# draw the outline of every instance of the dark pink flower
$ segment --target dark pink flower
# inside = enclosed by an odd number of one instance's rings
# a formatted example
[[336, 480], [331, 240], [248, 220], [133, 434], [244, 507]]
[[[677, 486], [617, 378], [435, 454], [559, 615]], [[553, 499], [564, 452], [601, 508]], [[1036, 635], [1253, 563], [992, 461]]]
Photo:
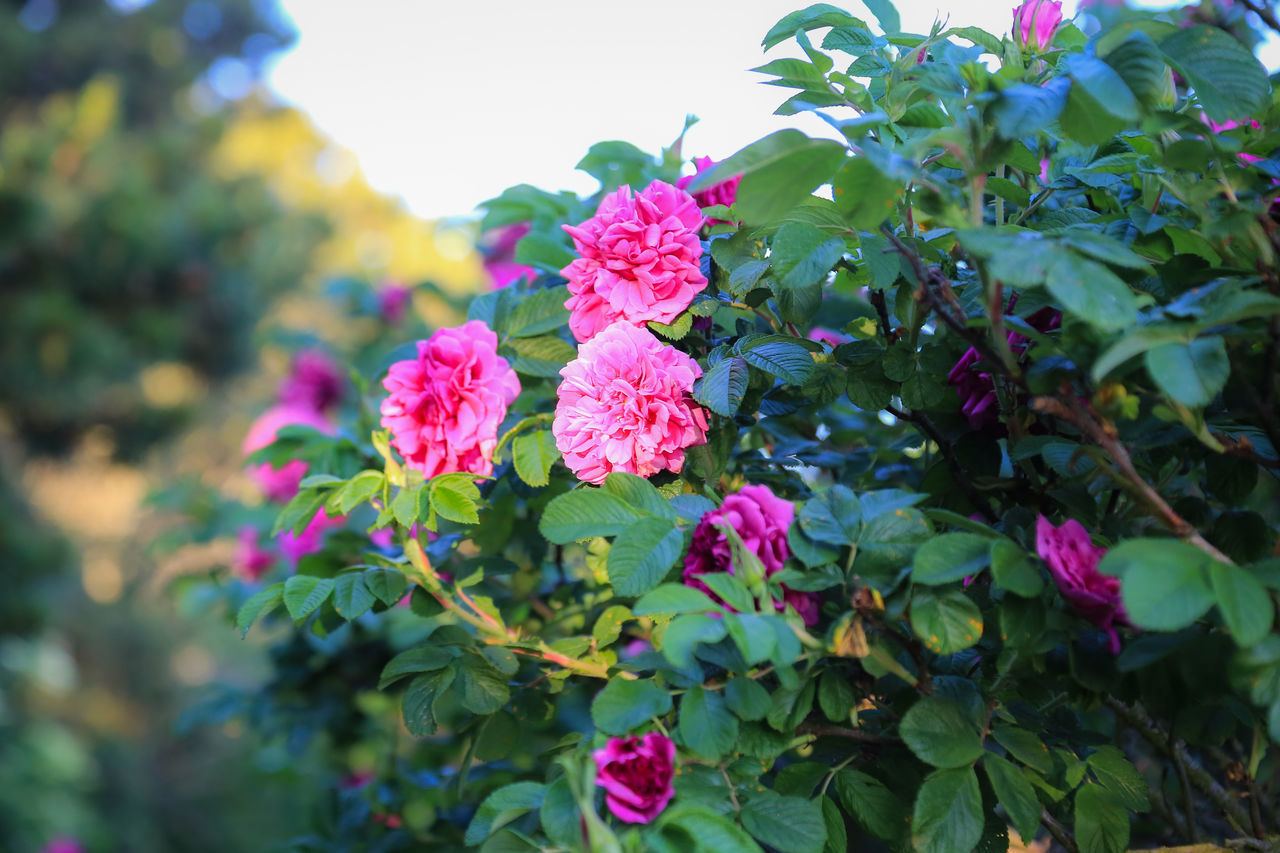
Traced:
[[1107, 549], [1093, 545], [1088, 533], [1079, 522], [1071, 518], [1056, 528], [1042, 515], [1037, 518], [1036, 535], [1037, 553], [1046, 563], [1062, 595], [1078, 614], [1104, 630], [1108, 635], [1112, 653], [1120, 652], [1120, 643], [1115, 624], [1132, 627], [1121, 601], [1121, 583], [1119, 579], [1102, 575], [1096, 569]]
[[505, 287], [523, 277], [532, 280], [538, 273], [534, 268], [515, 262], [515, 249], [520, 240], [531, 231], [530, 223], [517, 223], [495, 229], [486, 234], [480, 246], [483, 257], [483, 265], [494, 289]]
[[397, 284], [387, 284], [379, 292], [378, 296], [379, 314], [385, 323], [392, 326], [398, 325], [403, 319], [412, 300], [412, 288]]
[[249, 582], [256, 582], [269, 570], [276, 560], [275, 554], [260, 545], [259, 531], [252, 526], [244, 526], [238, 531], [237, 544], [231, 566], [233, 573], [238, 577]]
[[310, 409], [320, 414], [328, 414], [342, 399], [344, 387], [343, 375], [339, 366], [320, 350], [309, 349], [298, 352], [294, 357], [290, 371], [281, 384], [277, 393], [279, 402], [285, 406]]
[[587, 341], [619, 319], [640, 327], [650, 321], [670, 324], [708, 283], [700, 270], [702, 247], [697, 233], [704, 220], [695, 201], [687, 192], [656, 180], [636, 196], [627, 185], [603, 199], [595, 216], [577, 226], [563, 226], [573, 238], [579, 257], [561, 271], [566, 276], [571, 295], [565, 304], [571, 313], [569, 327], [579, 341]]
[[[787, 533], [794, 519], [794, 504], [776, 496], [765, 485], [746, 485], [738, 493], [727, 496], [720, 508], [707, 512], [700, 520], [694, 532], [691, 546], [686, 558], [682, 577], [685, 585], [701, 590], [719, 603], [724, 604], [701, 579], [702, 575], [717, 572], [736, 574], [730, 544], [720, 525], [727, 522], [738, 534], [746, 548], [760, 558], [767, 576], [780, 571], [790, 555]], [[817, 596], [784, 588], [784, 601], [775, 603], [778, 610], [783, 610], [790, 603], [808, 626], [818, 623], [819, 603]]]
[[[974, 366], [982, 359], [976, 348], [969, 348], [948, 374], [948, 383], [955, 386], [962, 403], [961, 407], [972, 428], [977, 430], [998, 428], [998, 400], [993, 380], [990, 374], [976, 370]], [[1040, 332], [1047, 332], [1057, 328], [1061, 322], [1061, 312], [1045, 306], [1026, 318], [1028, 324]], [[1026, 337], [1016, 332], [1010, 332], [1007, 339], [1015, 355], [1019, 355], [1026, 350], [1029, 342]], [[1009, 311], [1016, 301], [1016, 295], [1010, 302]]]
[[703, 444], [708, 426], [704, 411], [691, 400], [691, 387], [702, 371], [691, 357], [661, 342], [648, 331], [620, 320], [579, 347], [577, 358], [562, 368], [552, 432], [566, 465], [583, 481], [600, 484], [612, 470], [648, 477], [663, 470], [681, 471], [687, 447]]
[[497, 335], [482, 322], [474, 319], [457, 328], [437, 330], [427, 341], [418, 341], [418, 358], [393, 363], [383, 384], [390, 394], [381, 404], [381, 425], [392, 433], [391, 444], [401, 453], [408, 465], [431, 477], [441, 473], [463, 471], [481, 475], [490, 475], [498, 428], [521, 389], [519, 379], [504, 358], [497, 356]]
[[675, 745], [669, 738], [659, 733], [649, 733], [642, 737], [610, 738], [605, 747], [592, 753], [597, 769], [596, 784], [606, 790], [606, 804], [615, 817], [627, 823], [649, 823], [660, 814], [674, 795], [673, 781], [674, 773]]
[[848, 336], [825, 327], [815, 326], [808, 333], [808, 339], [817, 342], [827, 344], [834, 348], [851, 340]]
[[1048, 49], [1062, 20], [1062, 3], [1058, 0], [1026, 0], [1013, 11], [1014, 20], [1013, 35], [1016, 43], [1022, 48], [1032, 47], [1042, 52]]
[[[743, 175], [739, 174], [692, 195], [700, 208], [705, 208], [717, 205], [728, 206], [732, 205], [736, 199], [736, 193]], [[713, 168], [718, 164], [709, 157], [694, 158], [695, 175], [681, 177], [676, 184], [679, 189], [684, 190], [701, 174]], [[725, 224], [726, 220], [710, 219], [710, 224]]]
[[[1216, 122], [1208, 118], [1206, 114], [1201, 114], [1201, 120], [1207, 125], [1214, 134], [1221, 134], [1242, 127], [1247, 127], [1254, 130], [1260, 129], [1261, 125], [1257, 120], [1239, 121], [1231, 120], [1221, 123]], [[1246, 153], [1239, 153], [1238, 158], [1241, 162], [1251, 165], [1261, 161], [1263, 157]]]
[[[315, 408], [295, 405], [279, 405], [264, 412], [251, 426], [242, 444], [242, 452], [246, 456], [273, 443], [279, 430], [287, 426], [297, 425], [311, 427], [327, 434], [333, 429], [331, 425]], [[279, 467], [273, 467], [271, 463], [265, 462], [249, 468], [248, 473], [257, 484], [267, 499], [276, 502], [287, 502], [297, 493], [299, 483], [306, 474], [309, 465], [304, 461], [294, 459]]]
[[41, 853], [85, 853], [85, 848], [76, 840], [72, 838], [64, 836], [60, 836], [53, 839], [42, 849]]

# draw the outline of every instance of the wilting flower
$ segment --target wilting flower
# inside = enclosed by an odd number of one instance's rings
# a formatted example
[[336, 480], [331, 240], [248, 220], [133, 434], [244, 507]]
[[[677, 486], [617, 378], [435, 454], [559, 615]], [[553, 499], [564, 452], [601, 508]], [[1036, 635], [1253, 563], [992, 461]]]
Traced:
[[309, 409], [325, 415], [340, 402], [343, 395], [343, 378], [341, 370], [335, 362], [319, 350], [302, 350], [295, 355], [289, 373], [282, 382], [277, 393], [279, 402], [286, 406]]
[[483, 256], [483, 265], [494, 289], [505, 287], [522, 277], [533, 279], [538, 274], [534, 268], [515, 262], [515, 251], [517, 243], [532, 229], [528, 223], [518, 223], [495, 229], [486, 234], [479, 247]]
[[[998, 401], [993, 379], [989, 373], [977, 371], [974, 367], [982, 358], [976, 348], [969, 348], [948, 374], [948, 383], [955, 386], [962, 403], [961, 408], [973, 429], [980, 430], [996, 427], [998, 421]], [[1027, 323], [1038, 331], [1047, 332], [1057, 328], [1061, 322], [1061, 312], [1045, 306], [1027, 317]], [[1010, 332], [1007, 339], [1013, 352], [1018, 355], [1025, 351], [1029, 342], [1026, 337], [1016, 332]], [[1014, 305], [1011, 299], [1010, 311]]]
[[463, 471], [481, 475], [490, 475], [498, 428], [520, 390], [519, 380], [505, 359], [497, 355], [497, 336], [480, 320], [472, 320], [457, 328], [437, 330], [429, 340], [417, 342], [418, 358], [393, 363], [383, 384], [390, 394], [381, 404], [381, 425], [392, 433], [391, 444], [401, 453], [408, 465], [431, 477], [441, 473]]
[[330, 515], [323, 507], [314, 516], [300, 534], [295, 534], [289, 530], [282, 532], [277, 539], [280, 550], [292, 567], [296, 567], [303, 557], [323, 550], [325, 537], [330, 529], [340, 527], [346, 522], [346, 515]]
[[660, 814], [674, 795], [673, 788], [675, 745], [669, 738], [659, 733], [649, 733], [642, 737], [610, 738], [605, 747], [592, 753], [597, 767], [596, 784], [606, 790], [606, 803], [613, 815], [623, 821], [631, 823], [648, 823]]
[[270, 551], [261, 546], [257, 529], [252, 526], [244, 526], [238, 532], [236, 549], [233, 556], [231, 567], [234, 574], [244, 580], [251, 582], [259, 580], [274, 563], [277, 557]]
[[385, 323], [392, 326], [398, 325], [403, 319], [412, 298], [412, 288], [397, 284], [387, 284], [378, 292], [378, 300], [379, 314]]
[[587, 341], [619, 319], [638, 326], [650, 321], [670, 324], [708, 283], [700, 270], [702, 247], [697, 233], [704, 221], [697, 204], [687, 192], [657, 180], [636, 196], [626, 185], [604, 199], [595, 216], [577, 226], [563, 226], [573, 238], [579, 257], [563, 269], [571, 295], [564, 305], [571, 311], [569, 327], [579, 341]]
[[1016, 42], [1021, 48], [1033, 47], [1042, 52], [1048, 49], [1062, 20], [1062, 3], [1058, 0], [1026, 0], [1021, 5], [1013, 10], [1014, 21], [1013, 28], [1013, 35]]
[[618, 321], [579, 347], [577, 358], [563, 367], [552, 431], [567, 466], [583, 481], [600, 484], [612, 470], [648, 477], [662, 470], [681, 471], [686, 447], [703, 444], [708, 426], [703, 410], [689, 398], [692, 385], [702, 372], [691, 357], [660, 342], [649, 331]]
[[[242, 453], [247, 456], [272, 443], [282, 428], [295, 425], [311, 427], [324, 433], [331, 432], [332, 426], [316, 409], [297, 405], [279, 405], [264, 412], [251, 426], [242, 444]], [[294, 459], [277, 468], [268, 462], [250, 467], [248, 473], [257, 484], [267, 499], [276, 502], [287, 502], [297, 493], [299, 484], [309, 467], [305, 461]]]
[[[728, 206], [732, 205], [736, 199], [736, 194], [742, 175], [740, 174], [692, 194], [700, 209], [717, 205]], [[679, 189], [684, 190], [699, 176], [715, 167], [718, 164], [709, 157], [694, 158], [695, 175], [681, 177], [676, 184]], [[726, 222], [725, 220], [713, 219], [709, 220], [712, 225]]]
[[[781, 570], [790, 553], [787, 535], [794, 518], [794, 504], [776, 496], [765, 485], [746, 485], [737, 493], [726, 496], [722, 506], [703, 515], [694, 531], [692, 544], [686, 558], [682, 577], [685, 585], [701, 590], [719, 603], [724, 604], [701, 579], [703, 575], [715, 572], [735, 573], [731, 546], [721, 526], [726, 523], [737, 532], [747, 550], [759, 557], [767, 577]], [[784, 600], [775, 606], [780, 610], [790, 603], [808, 626], [816, 625], [819, 614], [819, 602], [816, 596], [784, 588]]]
[[1043, 516], [1038, 516], [1036, 528], [1036, 551], [1046, 563], [1062, 595], [1079, 615], [1101, 628], [1108, 634], [1111, 652], [1120, 652], [1120, 643], [1115, 624], [1132, 627], [1121, 601], [1121, 583], [1119, 579], [1103, 575], [1096, 570], [1107, 549], [1093, 546], [1088, 533], [1079, 522], [1071, 518], [1056, 528]]

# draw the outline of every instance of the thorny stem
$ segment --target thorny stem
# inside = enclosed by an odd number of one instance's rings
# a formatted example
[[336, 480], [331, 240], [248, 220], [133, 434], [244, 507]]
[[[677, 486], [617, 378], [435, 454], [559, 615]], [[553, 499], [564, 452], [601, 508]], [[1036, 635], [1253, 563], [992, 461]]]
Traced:
[[940, 434], [936, 427], [922, 412], [904, 412], [890, 405], [885, 407], [885, 411], [899, 419], [914, 424], [932, 441], [937, 445], [941, 454], [953, 471], [957, 479], [957, 483], [973, 505], [979, 511], [991, 522], [996, 522], [1000, 519], [991, 505], [967, 476], [964, 467], [956, 456], [950, 442]]

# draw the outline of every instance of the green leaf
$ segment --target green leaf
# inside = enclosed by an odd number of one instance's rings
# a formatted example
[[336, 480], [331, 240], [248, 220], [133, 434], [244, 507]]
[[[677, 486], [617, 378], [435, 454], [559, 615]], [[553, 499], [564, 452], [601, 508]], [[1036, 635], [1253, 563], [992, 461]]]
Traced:
[[827, 839], [824, 848], [824, 853], [848, 853], [848, 837], [844, 817], [834, 800], [827, 795], [819, 799], [826, 828]]
[[1134, 94], [1115, 70], [1101, 60], [1094, 57], [1077, 54], [1066, 57], [1064, 65], [1072, 83], [1059, 125], [1070, 137], [1086, 144], [1102, 142], [1136, 122], [1140, 115], [1139, 104]]
[[1074, 814], [1074, 835], [1081, 853], [1123, 853], [1128, 846], [1130, 834], [1129, 815], [1109, 791], [1096, 784], [1087, 782], [1075, 793]]
[[947, 533], [930, 539], [921, 544], [915, 555], [912, 572], [912, 581], [929, 585], [940, 585], [975, 575], [984, 569], [990, 561], [991, 540], [986, 537], [971, 533]]
[[624, 735], [652, 718], [664, 715], [672, 709], [671, 695], [651, 680], [628, 680], [615, 676], [597, 695], [591, 705], [591, 715], [596, 727], [607, 734]]
[[866, 157], [854, 157], [843, 164], [833, 179], [833, 197], [839, 210], [849, 225], [856, 229], [875, 229], [894, 213], [896, 200], [903, 187], [902, 183], [884, 173], [879, 166]]
[[1135, 812], [1144, 812], [1150, 809], [1148, 784], [1136, 768], [1117, 747], [1105, 745], [1097, 748], [1087, 759], [1087, 765], [1100, 783], [1124, 809]]
[[750, 364], [793, 385], [802, 386], [813, 371], [814, 363], [811, 351], [793, 338], [780, 335], [749, 335], [738, 340], [733, 349]]
[[241, 632], [243, 638], [258, 617], [273, 610], [282, 600], [284, 588], [284, 583], [276, 583], [262, 589], [246, 600], [237, 613], [236, 622], [237, 627]]
[[846, 148], [839, 143], [825, 139], [813, 139], [794, 129], [786, 129], [771, 134], [739, 151], [707, 172], [702, 173], [689, 187], [689, 192], [696, 192], [726, 180], [737, 174], [743, 174], [734, 205], [734, 210], [746, 223], [768, 223], [780, 218], [809, 197], [812, 190], [829, 181], [846, 157]]
[[597, 488], [583, 487], [566, 493], [555, 498], [547, 506], [539, 522], [539, 530], [545, 538], [555, 544], [567, 544], [574, 541], [599, 536], [617, 536], [640, 517], [638, 512], [617, 496]]
[[638, 596], [651, 590], [661, 582], [683, 550], [684, 534], [673, 522], [662, 518], [648, 517], [637, 520], [620, 533], [614, 541], [607, 558], [607, 569], [610, 581], [616, 594], [626, 596]]
[[1055, 254], [1047, 273], [1046, 284], [1049, 291], [1064, 308], [1102, 331], [1118, 331], [1133, 325], [1137, 318], [1137, 301], [1129, 287], [1104, 265], [1069, 252]]
[[839, 237], [829, 236], [821, 230], [809, 224], [794, 222], [780, 228], [772, 241], [770, 249], [770, 261], [779, 279], [779, 284], [786, 288], [798, 288], [821, 282], [845, 253], [845, 241]]
[[716, 596], [732, 609], [741, 613], [750, 613], [756, 610], [756, 602], [747, 588], [739, 578], [728, 572], [709, 572], [698, 576]]
[[511, 367], [519, 372], [530, 376], [555, 379], [559, 377], [559, 371], [577, 355], [575, 347], [559, 337], [550, 335], [533, 337], [512, 339], [506, 345], [514, 353], [510, 360]]
[[752, 797], [741, 809], [740, 816], [744, 826], [757, 840], [783, 853], [821, 853], [827, 837], [826, 827], [821, 808], [816, 802], [796, 797], [781, 797], [769, 791]]
[[746, 361], [738, 356], [729, 356], [722, 359], [710, 368], [694, 385], [693, 396], [696, 401], [717, 414], [726, 417], [731, 417], [738, 411], [747, 389], [749, 376], [749, 367]]
[[1150, 36], [1140, 30], [1135, 30], [1103, 57], [1104, 61], [1113, 68], [1141, 103], [1149, 107], [1160, 105], [1172, 93], [1171, 76], [1159, 48]]
[[395, 569], [379, 567], [365, 569], [363, 574], [365, 586], [381, 601], [389, 606], [396, 604], [403, 597], [408, 586], [408, 582], [403, 573]]
[[1219, 610], [1237, 645], [1243, 647], [1250, 647], [1262, 641], [1271, 630], [1274, 614], [1272, 603], [1267, 590], [1247, 569], [1215, 562], [1209, 564], [1209, 577]]
[[610, 472], [601, 487], [603, 491], [614, 495], [622, 500], [635, 510], [674, 521], [678, 516], [666, 497], [651, 483], [646, 479], [633, 474], [622, 472]]
[[818, 702], [825, 716], [832, 722], [848, 722], [856, 704], [856, 695], [847, 676], [835, 669], [828, 669], [823, 672], [819, 679]]
[[1007, 760], [993, 754], [986, 754], [983, 758], [983, 765], [997, 798], [1006, 811], [1010, 822], [1023, 839], [1035, 838], [1041, 819], [1041, 806], [1032, 786], [1023, 773]]
[[478, 507], [479, 492], [470, 484], [470, 488], [436, 478], [430, 482], [430, 499], [431, 505], [439, 516], [461, 524], [475, 524], [479, 522]]
[[716, 643], [726, 636], [725, 621], [700, 613], [689, 613], [676, 617], [670, 624], [661, 639], [661, 652], [673, 665], [682, 668], [692, 665], [695, 646], [699, 643]]
[[1209, 404], [1225, 385], [1230, 373], [1230, 366], [1223, 338], [1218, 335], [1186, 341], [1164, 343], [1147, 350], [1144, 357], [1148, 372], [1163, 392], [1177, 402], [1188, 407], [1202, 407]]
[[271, 533], [273, 538], [288, 529], [296, 535], [300, 535], [329, 497], [325, 489], [302, 489], [281, 510], [274, 523]]
[[505, 675], [484, 658], [476, 655], [468, 655], [463, 660], [463, 664], [459, 670], [457, 680], [463, 706], [468, 710], [479, 715], [488, 715], [500, 710], [510, 700], [510, 692]]
[[1177, 31], [1161, 40], [1159, 45], [1169, 63], [1191, 84], [1207, 116], [1217, 122], [1242, 119], [1259, 113], [1270, 101], [1271, 89], [1265, 68], [1251, 52], [1232, 36], [1217, 28], [1205, 25], [1198, 25]]
[[861, 21], [851, 16], [845, 10], [826, 4], [813, 4], [802, 10], [791, 12], [771, 28], [762, 41], [762, 46], [766, 51], [778, 44], [793, 37], [797, 31], [808, 31], [816, 28], [851, 25], [862, 25]]
[[1104, 351], [1093, 364], [1091, 375], [1095, 383], [1101, 383], [1106, 376], [1129, 359], [1161, 344], [1177, 341], [1185, 341], [1187, 334], [1184, 328], [1152, 326], [1144, 328], [1128, 329], [1123, 336]]
[[643, 595], [631, 608], [635, 616], [663, 614], [722, 612], [722, 608], [703, 592], [680, 584], [669, 583], [663, 584]]
[[561, 775], [548, 785], [540, 809], [540, 822], [544, 831], [554, 844], [565, 849], [571, 849], [582, 841], [581, 814], [567, 776]]
[[[779, 623], [770, 624], [769, 620], [777, 618], [770, 615], [763, 615], [745, 612], [727, 614], [723, 620], [730, 635], [739, 649], [745, 661], [751, 666], [774, 657], [779, 632], [773, 626]], [[708, 584], [717, 594], [725, 587]], [[699, 576], [705, 581], [711, 578], [711, 574]], [[733, 578], [734, 576], [720, 573], [721, 577]]]
[[983, 634], [983, 620], [981, 612], [975, 604], [959, 590], [936, 591], [930, 590], [917, 590], [911, 602], [910, 621], [914, 634], [921, 639], [930, 650], [938, 654], [951, 654], [976, 644]]
[[801, 508], [798, 519], [801, 529], [810, 539], [835, 545], [848, 545], [856, 541], [861, 527], [861, 505], [856, 496], [847, 486], [836, 485], [806, 502]]
[[1101, 573], [1120, 577], [1123, 603], [1131, 620], [1138, 626], [1152, 630], [1175, 631], [1194, 623], [1216, 602], [1207, 577], [1208, 556], [1193, 546], [1176, 540], [1131, 539], [1109, 550], [1098, 566]]
[[1005, 89], [991, 108], [997, 134], [1006, 140], [1017, 139], [1038, 133], [1054, 122], [1062, 112], [1066, 104], [1067, 86], [1051, 80], [1045, 86], [1021, 84]]
[[426, 503], [429, 494], [424, 486], [413, 488], [401, 488], [392, 502], [391, 509], [395, 519], [400, 525], [407, 528], [412, 526], [418, 522], [419, 518], [425, 515]]
[[497, 789], [487, 797], [476, 812], [465, 833], [465, 843], [470, 846], [478, 845], [499, 829], [529, 811], [538, 808], [542, 803], [546, 788], [542, 783], [519, 782]]
[[1000, 539], [991, 542], [991, 560], [992, 574], [996, 585], [1024, 598], [1036, 598], [1045, 586], [1040, 572], [1020, 547], [1008, 540]]
[[549, 484], [549, 473], [552, 467], [561, 457], [553, 435], [549, 430], [538, 430], [520, 434], [515, 437], [512, 446], [512, 458], [517, 475], [530, 486], [541, 487]]
[[838, 772], [833, 779], [835, 793], [846, 811], [853, 815], [859, 824], [876, 837], [891, 841], [905, 836], [909, 828], [910, 816], [907, 808], [897, 796], [879, 780], [863, 772], [845, 769]]
[[683, 851], [689, 849], [687, 843], [696, 844], [695, 853], [763, 853], [761, 849], [744, 830], [720, 814], [703, 805], [688, 803], [683, 803], [666, 809], [660, 819], [663, 826], [676, 826], [685, 830], [688, 837], [686, 844], [674, 849]]
[[452, 666], [418, 676], [411, 682], [402, 699], [402, 715], [407, 730], [413, 735], [421, 737], [433, 734], [437, 728], [437, 724], [433, 709], [436, 698], [453, 683], [456, 673]]
[[901, 23], [899, 13], [891, 0], [863, 0], [863, 3], [880, 24], [885, 33], [896, 33], [901, 31]]
[[646, 325], [651, 331], [670, 341], [681, 341], [691, 332], [694, 314], [686, 310], [678, 316], [671, 324], [667, 324], [649, 320]]
[[627, 607], [620, 605], [613, 605], [606, 609], [597, 619], [592, 630], [592, 635], [597, 644], [597, 648], [605, 648], [613, 644], [620, 637], [622, 625], [631, 617], [631, 611]]
[[699, 685], [694, 685], [682, 698], [679, 713], [678, 729], [685, 746], [704, 758], [716, 760], [731, 752], [738, 736], [738, 720], [730, 713], [725, 701], [718, 693], [706, 691]]
[[567, 323], [569, 314], [564, 305], [569, 297], [568, 287], [562, 286], [538, 290], [533, 292], [516, 306], [505, 327], [506, 334], [511, 337], [532, 337], [555, 331]]
[[927, 763], [939, 768], [955, 768], [971, 764], [983, 755], [982, 736], [970, 715], [951, 699], [940, 695], [922, 697], [904, 715], [900, 725], [900, 736], [915, 755]]
[[319, 608], [333, 591], [334, 581], [328, 578], [323, 579], [305, 575], [295, 575], [286, 581], [284, 587], [283, 600], [287, 610], [296, 623], [301, 621]]
[[516, 245], [515, 254], [516, 263], [534, 267], [545, 272], [559, 273], [561, 269], [570, 264], [576, 257], [572, 250], [562, 242], [560, 238], [543, 233], [533, 232], [523, 237]]
[[727, 682], [725, 688], [725, 699], [728, 708], [742, 720], [762, 720], [771, 708], [771, 698], [768, 692], [755, 680], [742, 676], [736, 676]]
[[337, 499], [339, 511], [343, 514], [349, 514], [355, 507], [381, 492], [385, 481], [385, 476], [382, 471], [370, 470], [364, 470], [353, 477], [339, 490]]
[[442, 646], [420, 646], [401, 653], [392, 658], [383, 669], [378, 685], [378, 690], [383, 690], [391, 684], [408, 675], [426, 672], [434, 672], [445, 668], [458, 654], [452, 647]]
[[992, 730], [993, 738], [1013, 756], [1026, 765], [1043, 773], [1052, 773], [1054, 766], [1053, 759], [1048, 750], [1036, 735], [1026, 730], [1005, 726], [995, 726]]
[[333, 602], [335, 610], [344, 618], [351, 621], [366, 613], [373, 605], [376, 599], [374, 595], [365, 585], [361, 572], [347, 572], [337, 576], [334, 580]]
[[981, 840], [984, 821], [980, 788], [973, 767], [937, 770], [928, 776], [920, 788], [915, 804], [911, 830], [912, 842], [917, 850], [933, 853], [970, 853]]

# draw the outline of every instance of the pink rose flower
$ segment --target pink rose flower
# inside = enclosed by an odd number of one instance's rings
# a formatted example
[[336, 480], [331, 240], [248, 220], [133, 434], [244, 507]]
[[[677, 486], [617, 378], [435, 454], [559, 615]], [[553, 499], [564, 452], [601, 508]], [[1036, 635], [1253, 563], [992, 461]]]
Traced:
[[649, 823], [660, 814], [674, 795], [673, 781], [674, 771], [675, 745], [669, 738], [659, 733], [650, 733], [641, 737], [611, 738], [605, 747], [592, 753], [597, 769], [596, 784], [606, 790], [606, 804], [615, 817], [627, 823]]
[[340, 367], [324, 353], [318, 350], [310, 349], [300, 351], [294, 356], [290, 372], [281, 383], [277, 393], [278, 400], [284, 406], [307, 408], [322, 414], [327, 414], [342, 400], [344, 381]]
[[562, 226], [572, 237], [580, 257], [563, 269], [571, 295], [564, 305], [571, 311], [569, 326], [578, 341], [587, 341], [619, 319], [640, 327], [650, 320], [670, 324], [708, 283], [699, 268], [702, 249], [697, 232], [704, 222], [696, 202], [687, 192], [657, 180], [636, 196], [626, 185], [602, 201], [595, 216], [577, 226]]
[[[314, 408], [295, 405], [279, 405], [267, 410], [252, 424], [242, 444], [242, 452], [246, 456], [273, 443], [279, 430], [287, 426], [298, 425], [311, 427], [327, 434], [331, 432], [333, 426]], [[294, 459], [279, 467], [273, 467], [271, 463], [265, 462], [249, 468], [248, 472], [268, 500], [275, 502], [287, 502], [297, 493], [299, 483], [306, 474], [309, 465], [304, 461]]]
[[54, 837], [42, 850], [41, 853], [85, 853], [85, 848], [76, 840], [72, 838], [64, 836]]
[[497, 441], [497, 430], [521, 388], [519, 380], [505, 359], [497, 355], [497, 335], [482, 322], [474, 319], [457, 328], [437, 330], [427, 341], [418, 341], [418, 358], [393, 363], [383, 384], [390, 395], [381, 403], [381, 425], [392, 433], [391, 443], [401, 454], [408, 465], [423, 472], [429, 478], [441, 473], [463, 471], [486, 476], [492, 472], [492, 457]]
[[648, 331], [619, 320], [579, 347], [577, 358], [562, 368], [552, 432], [566, 464], [582, 480], [599, 485], [612, 470], [648, 477], [662, 470], [681, 471], [686, 447], [703, 444], [708, 426], [704, 411], [690, 400], [691, 385], [702, 373], [693, 358], [661, 342]]
[[[973, 367], [982, 359], [976, 348], [969, 348], [948, 374], [948, 383], [955, 386], [962, 403], [962, 410], [974, 430], [989, 430], [998, 428], [998, 401], [993, 379], [989, 373], [977, 371]], [[1057, 328], [1061, 322], [1061, 312], [1045, 306], [1026, 318], [1029, 325], [1041, 332], [1047, 332]], [[1029, 342], [1028, 338], [1016, 332], [1010, 332], [1007, 339], [1013, 352], [1018, 355], [1025, 351]], [[1017, 296], [1010, 300], [1009, 311], [1013, 309]]]
[[1013, 37], [1020, 48], [1032, 47], [1041, 52], [1048, 49], [1062, 20], [1062, 3], [1058, 0], [1025, 0], [1020, 6], [1014, 9]]
[[323, 508], [315, 514], [302, 533], [296, 535], [288, 529], [278, 535], [278, 546], [290, 564], [295, 569], [303, 557], [319, 552], [323, 549], [325, 539], [329, 530], [343, 526], [347, 516], [339, 515], [331, 515]]
[[399, 324], [403, 319], [412, 300], [413, 289], [403, 285], [397, 284], [387, 284], [379, 291], [378, 298], [379, 313], [382, 319], [387, 325], [394, 326]]
[[1119, 654], [1120, 643], [1115, 624], [1132, 627], [1121, 601], [1121, 584], [1120, 579], [1101, 575], [1096, 567], [1108, 549], [1094, 546], [1087, 532], [1079, 522], [1071, 518], [1056, 528], [1042, 515], [1037, 518], [1036, 535], [1037, 554], [1046, 562], [1061, 593], [1077, 613], [1106, 632], [1112, 654]]
[[[706, 208], [716, 205], [731, 206], [736, 199], [736, 194], [742, 175], [740, 174], [692, 195], [700, 208]], [[676, 184], [679, 189], [684, 190], [700, 175], [718, 165], [709, 157], [694, 158], [695, 175], [681, 177]], [[710, 219], [710, 224], [726, 224], [726, 220]]]
[[[727, 496], [720, 508], [707, 512], [700, 520], [694, 532], [691, 547], [686, 556], [682, 578], [685, 585], [703, 591], [720, 604], [728, 607], [699, 577], [714, 572], [735, 573], [731, 547], [725, 534], [718, 525], [728, 522], [741, 538], [745, 547], [760, 558], [767, 576], [780, 571], [790, 555], [787, 533], [793, 522], [795, 510], [794, 504], [777, 496], [765, 485], [746, 485], [738, 493]], [[816, 625], [819, 615], [819, 599], [814, 595], [784, 588], [784, 600], [775, 604], [780, 612], [790, 603], [808, 626]]]
[[243, 580], [250, 582], [256, 582], [270, 569], [276, 559], [275, 554], [261, 546], [257, 529], [251, 526], [244, 526], [238, 531], [236, 548], [231, 567], [234, 574]]
[[[1215, 134], [1221, 134], [1242, 127], [1247, 127], [1257, 131], [1261, 126], [1257, 120], [1240, 121], [1230, 120], [1219, 124], [1208, 118], [1206, 114], [1201, 114], [1201, 119], [1210, 129]], [[1263, 157], [1246, 153], [1236, 155], [1241, 162], [1251, 165], [1261, 161]]]
[[810, 331], [807, 336], [809, 340], [821, 343], [825, 343], [834, 348], [851, 340], [848, 336], [825, 327], [815, 326]]
[[534, 268], [515, 262], [515, 249], [519, 241], [531, 231], [529, 223], [517, 223], [511, 225], [495, 229], [487, 234], [480, 247], [483, 257], [483, 265], [494, 289], [503, 288], [523, 277], [531, 280], [537, 276], [537, 272]]

